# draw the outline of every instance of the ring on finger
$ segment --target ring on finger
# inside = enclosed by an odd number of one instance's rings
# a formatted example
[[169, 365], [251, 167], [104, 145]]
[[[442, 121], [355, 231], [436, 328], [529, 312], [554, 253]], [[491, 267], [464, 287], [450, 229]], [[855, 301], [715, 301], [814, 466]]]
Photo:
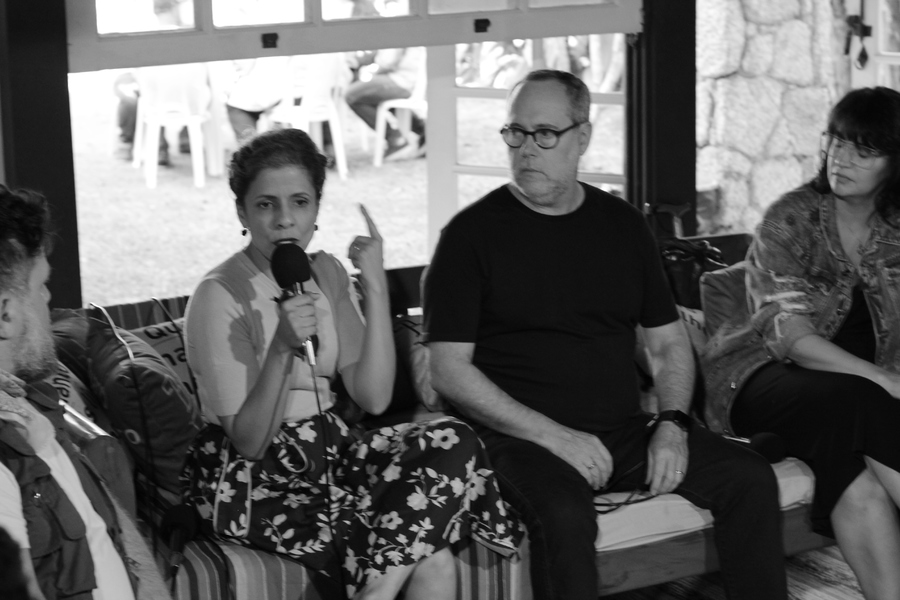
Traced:
[[683, 475], [685, 473], [681, 470], [675, 470], [675, 473], [679, 475]]
[[592, 470], [596, 468], [596, 465], [593, 463], [589, 465], [587, 465], [587, 468], [590, 470]]

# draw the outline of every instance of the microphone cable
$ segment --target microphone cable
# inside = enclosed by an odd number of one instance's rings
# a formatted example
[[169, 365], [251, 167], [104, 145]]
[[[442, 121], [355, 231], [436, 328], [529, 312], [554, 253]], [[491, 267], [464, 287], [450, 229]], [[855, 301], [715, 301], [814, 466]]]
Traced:
[[346, 594], [347, 587], [345, 582], [343, 562], [337, 541], [335, 527], [333, 519], [333, 511], [331, 489], [334, 483], [327, 453], [329, 442], [328, 424], [322, 408], [315, 369], [315, 358], [306, 357], [306, 361], [309, 366], [313, 389], [316, 401], [317, 410], [322, 424], [322, 453], [325, 471], [325, 479], [327, 487], [326, 492], [327, 521], [331, 538], [331, 543], [337, 563], [338, 576], [342, 594]]
[[[152, 515], [152, 505], [161, 506], [161, 496], [156, 485], [157, 477], [156, 455], [151, 438], [143, 391], [141, 387], [136, 365], [136, 357], [131, 346], [122, 336], [117, 325], [105, 308], [95, 303], [90, 303], [90, 307], [97, 310], [103, 318], [95, 318], [99, 322], [105, 322], [109, 327], [112, 336], [125, 351], [128, 362], [128, 369], [136, 394], [141, 432], [137, 438], [143, 436], [144, 446], [143, 458], [145, 462], [147, 484], [141, 484], [139, 476], [142, 467], [137, 467], [133, 474], [133, 480], [136, 489], [143, 489], [147, 491], [151, 508], [148, 509], [148, 520], [152, 535], [152, 550], [155, 557], [158, 551], [158, 539], [161, 534], [158, 524]], [[135, 446], [139, 444], [132, 444], [127, 434], [123, 431], [120, 435], [124, 438], [122, 447]], [[140, 457], [138, 448], [134, 447], [133, 452]]]

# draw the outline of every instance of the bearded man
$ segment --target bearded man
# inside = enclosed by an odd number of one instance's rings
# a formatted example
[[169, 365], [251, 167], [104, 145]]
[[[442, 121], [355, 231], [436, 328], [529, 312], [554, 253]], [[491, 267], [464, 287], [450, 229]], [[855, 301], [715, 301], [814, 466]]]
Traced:
[[[66, 434], [62, 410], [56, 390], [45, 379], [54, 372], [57, 362], [50, 322], [48, 282], [51, 270], [47, 258], [51, 249], [50, 214], [45, 197], [29, 190], [12, 191], [0, 184], [0, 528], [5, 529], [20, 548], [22, 570], [32, 598], [50, 600], [54, 599], [133, 600], [140, 597], [169, 598], [168, 594], [133, 523], [106, 490], [104, 482]], [[137, 563], [151, 564], [150, 568], [138, 570]]]

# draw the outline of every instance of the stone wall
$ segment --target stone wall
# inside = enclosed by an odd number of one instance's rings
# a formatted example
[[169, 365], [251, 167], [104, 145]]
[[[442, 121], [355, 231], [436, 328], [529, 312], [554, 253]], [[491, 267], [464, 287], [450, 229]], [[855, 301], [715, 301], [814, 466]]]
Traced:
[[697, 118], [696, 122], [697, 154], [698, 226], [701, 234], [754, 230], [767, 206], [785, 192], [812, 178], [819, 167], [818, 149], [820, 132], [825, 128], [829, 109], [849, 88], [849, 61], [843, 54], [845, 27], [844, 0], [696, 0], [697, 18]]

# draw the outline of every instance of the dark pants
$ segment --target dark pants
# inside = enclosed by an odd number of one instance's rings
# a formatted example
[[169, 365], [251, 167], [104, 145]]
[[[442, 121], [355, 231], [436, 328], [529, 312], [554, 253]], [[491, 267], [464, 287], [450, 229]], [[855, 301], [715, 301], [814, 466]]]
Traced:
[[[594, 545], [597, 535], [597, 517], [593, 502], [594, 492], [576, 469], [541, 446], [476, 426], [476, 430], [483, 439], [499, 481], [503, 496], [522, 516], [529, 532], [532, 586], [535, 600], [597, 600], [598, 578]], [[711, 510], [715, 521], [714, 538], [719, 557], [724, 585], [730, 600], [781, 600], [787, 598], [777, 483], [771, 466], [759, 455], [697, 426], [689, 437], [689, 464], [685, 478], [675, 492], [699, 507]], [[615, 487], [609, 491], [625, 491], [642, 487], [646, 478], [647, 415], [632, 418], [622, 429], [598, 435], [613, 456]]]
[[133, 144], [136, 127], [137, 105], [137, 98], [125, 96], [120, 99], [117, 108], [117, 121], [120, 131], [120, 141], [127, 144]]
[[830, 519], [833, 509], [848, 486], [866, 469], [865, 456], [869, 456], [896, 471], [900, 471], [900, 448], [894, 436], [900, 423], [900, 402], [878, 385], [859, 376], [808, 369], [793, 364], [769, 363], [753, 374], [742, 389], [732, 408], [731, 419], [738, 435], [751, 435], [761, 432], [775, 433], [783, 439], [786, 453], [804, 461], [815, 473], [815, 491], [811, 516], [814, 531], [834, 538]]
[[[345, 100], [350, 108], [371, 128], [375, 130], [377, 110], [379, 104], [387, 100], [408, 98], [411, 94], [410, 90], [403, 88], [387, 75], [376, 75], [370, 81], [364, 82], [358, 81], [351, 84], [345, 92]], [[411, 130], [421, 137], [425, 133], [424, 121], [414, 113], [412, 119]], [[388, 136], [394, 135], [399, 136], [399, 132], [388, 130]]]

